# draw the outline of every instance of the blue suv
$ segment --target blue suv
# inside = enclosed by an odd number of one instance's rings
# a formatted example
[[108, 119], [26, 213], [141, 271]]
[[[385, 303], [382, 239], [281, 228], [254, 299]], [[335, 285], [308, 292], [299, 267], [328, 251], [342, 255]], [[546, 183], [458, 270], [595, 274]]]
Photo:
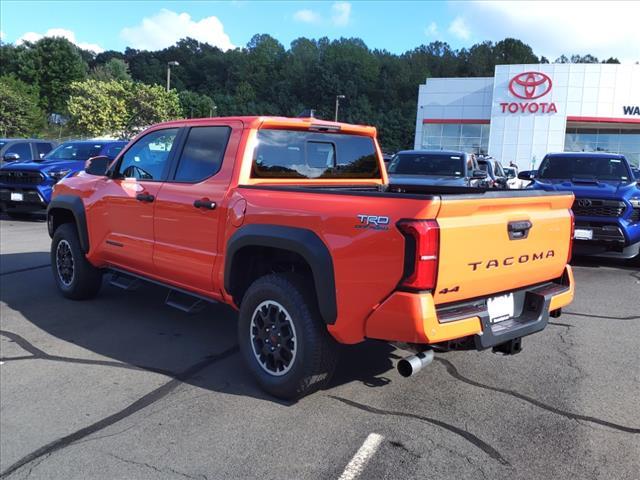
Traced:
[[527, 188], [549, 191], [570, 191], [574, 193], [575, 199], [572, 209], [575, 216], [574, 252], [579, 255], [591, 255], [635, 259], [640, 263], [640, 179], [636, 178], [632, 167], [622, 154], [596, 153], [556, 153], [546, 155], [537, 172], [522, 172], [518, 178], [534, 181]]
[[11, 217], [19, 217], [27, 213], [42, 211], [46, 209], [51, 197], [52, 187], [63, 178], [83, 170], [87, 159], [101, 155], [113, 158], [126, 146], [127, 141], [101, 141], [70, 141], [62, 144], [44, 156], [41, 161], [11, 162], [0, 167], [0, 209], [4, 211]]

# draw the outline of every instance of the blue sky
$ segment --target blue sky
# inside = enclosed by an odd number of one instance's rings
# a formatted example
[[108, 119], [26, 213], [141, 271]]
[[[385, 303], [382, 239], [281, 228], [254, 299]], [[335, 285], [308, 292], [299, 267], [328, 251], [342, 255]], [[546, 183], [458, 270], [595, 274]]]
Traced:
[[123, 50], [127, 46], [143, 49], [162, 48], [187, 35], [224, 48], [243, 47], [255, 33], [270, 33], [287, 47], [293, 39], [302, 36], [317, 38], [361, 37], [371, 48], [384, 48], [396, 54], [434, 40], [444, 40], [457, 49], [484, 40], [499, 40], [508, 36], [519, 38], [531, 45], [536, 53], [553, 59], [563, 53], [593, 54], [600, 57], [616, 56], [624, 61], [640, 61], [640, 31], [635, 24], [640, 16], [640, 2], [532, 2], [384, 1], [228, 1], [136, 1], [114, 0], [90, 1], [33, 1], [1, 0], [0, 29], [3, 41], [15, 43], [22, 39], [34, 40], [44, 35], [66, 36], [79, 45], [99, 51], [108, 49]]

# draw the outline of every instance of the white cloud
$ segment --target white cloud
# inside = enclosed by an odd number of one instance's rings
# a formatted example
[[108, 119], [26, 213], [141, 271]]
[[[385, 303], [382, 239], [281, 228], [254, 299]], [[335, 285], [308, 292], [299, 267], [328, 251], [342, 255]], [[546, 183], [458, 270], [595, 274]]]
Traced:
[[316, 12], [312, 10], [308, 9], [302, 9], [304, 10], [299, 10], [294, 13], [293, 17], [295, 21], [306, 23], [319, 23], [321, 20], [321, 16]]
[[331, 19], [334, 26], [340, 26], [340, 27], [348, 25], [350, 20], [351, 10], [351, 4], [348, 2], [335, 2], [332, 6], [332, 15]]
[[439, 35], [439, 31], [438, 27], [436, 23], [432, 21], [425, 29], [424, 31], [426, 36], [431, 37], [438, 37]]
[[43, 34], [32, 32], [26, 32], [16, 40], [15, 44], [20, 44], [26, 42], [35, 42], [45, 37], [61, 37], [66, 39], [73, 43], [82, 49], [92, 51], [96, 53], [100, 53], [104, 51], [104, 48], [97, 44], [77, 41], [76, 37], [74, 32], [70, 30], [61, 28], [51, 28]]
[[612, 56], [627, 62], [634, 62], [640, 60], [640, 30], [637, 25], [640, 14], [640, 2], [614, 1], [596, 2], [559, 1], [519, 1], [515, 2], [493, 1], [465, 2], [456, 4], [463, 10], [465, 18], [473, 19], [474, 36], [485, 39], [498, 40], [508, 37], [517, 38], [530, 45], [536, 54], [546, 56], [552, 61], [562, 54], [592, 54], [602, 59]]
[[198, 21], [194, 21], [188, 13], [179, 13], [166, 9], [162, 9], [150, 17], [145, 17], [139, 25], [122, 29], [120, 35], [132, 48], [147, 50], [155, 50], [165, 48], [175, 44], [178, 40], [189, 37], [214, 46], [226, 51], [235, 48], [229, 37], [224, 31], [224, 27], [221, 21], [215, 16], [206, 17]]
[[453, 20], [448, 29], [448, 32], [462, 40], [468, 40], [470, 37], [470, 31], [463, 17], [458, 16]]
[[4, 32], [2, 31], [0, 31], [0, 40], [4, 40], [5, 36]]

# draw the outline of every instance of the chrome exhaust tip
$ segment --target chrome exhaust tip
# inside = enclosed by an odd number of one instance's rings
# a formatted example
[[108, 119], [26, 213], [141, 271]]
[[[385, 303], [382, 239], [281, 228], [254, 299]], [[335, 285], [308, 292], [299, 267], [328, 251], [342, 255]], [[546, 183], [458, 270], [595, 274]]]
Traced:
[[434, 350], [427, 350], [417, 354], [406, 357], [400, 360], [397, 365], [397, 369], [400, 375], [404, 377], [410, 377], [432, 362], [434, 358]]

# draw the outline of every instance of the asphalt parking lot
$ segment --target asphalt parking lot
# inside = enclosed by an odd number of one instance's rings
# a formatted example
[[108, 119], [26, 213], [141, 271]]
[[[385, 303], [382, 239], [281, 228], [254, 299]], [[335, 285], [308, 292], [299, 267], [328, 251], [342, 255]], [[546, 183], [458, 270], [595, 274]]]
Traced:
[[[273, 400], [259, 390], [243, 366], [235, 342], [235, 313], [225, 306], [211, 306], [194, 316], [164, 306], [163, 289], [147, 285], [132, 293], [106, 285], [97, 299], [87, 302], [66, 301], [56, 293], [48, 263], [49, 239], [44, 222], [0, 219], [1, 238], [0, 279], [0, 478], [33, 479], [228, 479], [336, 479], [354, 472], [361, 478], [487, 478], [520, 478], [639, 479], [640, 467], [640, 272], [622, 264], [592, 260], [576, 262], [577, 298], [562, 317], [553, 321], [544, 332], [524, 339], [522, 354], [504, 358], [489, 352], [457, 352], [438, 355], [435, 362], [410, 380], [400, 377], [393, 366], [402, 353], [382, 343], [372, 342], [344, 349], [333, 386], [291, 405]], [[378, 440], [365, 463], [358, 464], [356, 454], [372, 433]]]

